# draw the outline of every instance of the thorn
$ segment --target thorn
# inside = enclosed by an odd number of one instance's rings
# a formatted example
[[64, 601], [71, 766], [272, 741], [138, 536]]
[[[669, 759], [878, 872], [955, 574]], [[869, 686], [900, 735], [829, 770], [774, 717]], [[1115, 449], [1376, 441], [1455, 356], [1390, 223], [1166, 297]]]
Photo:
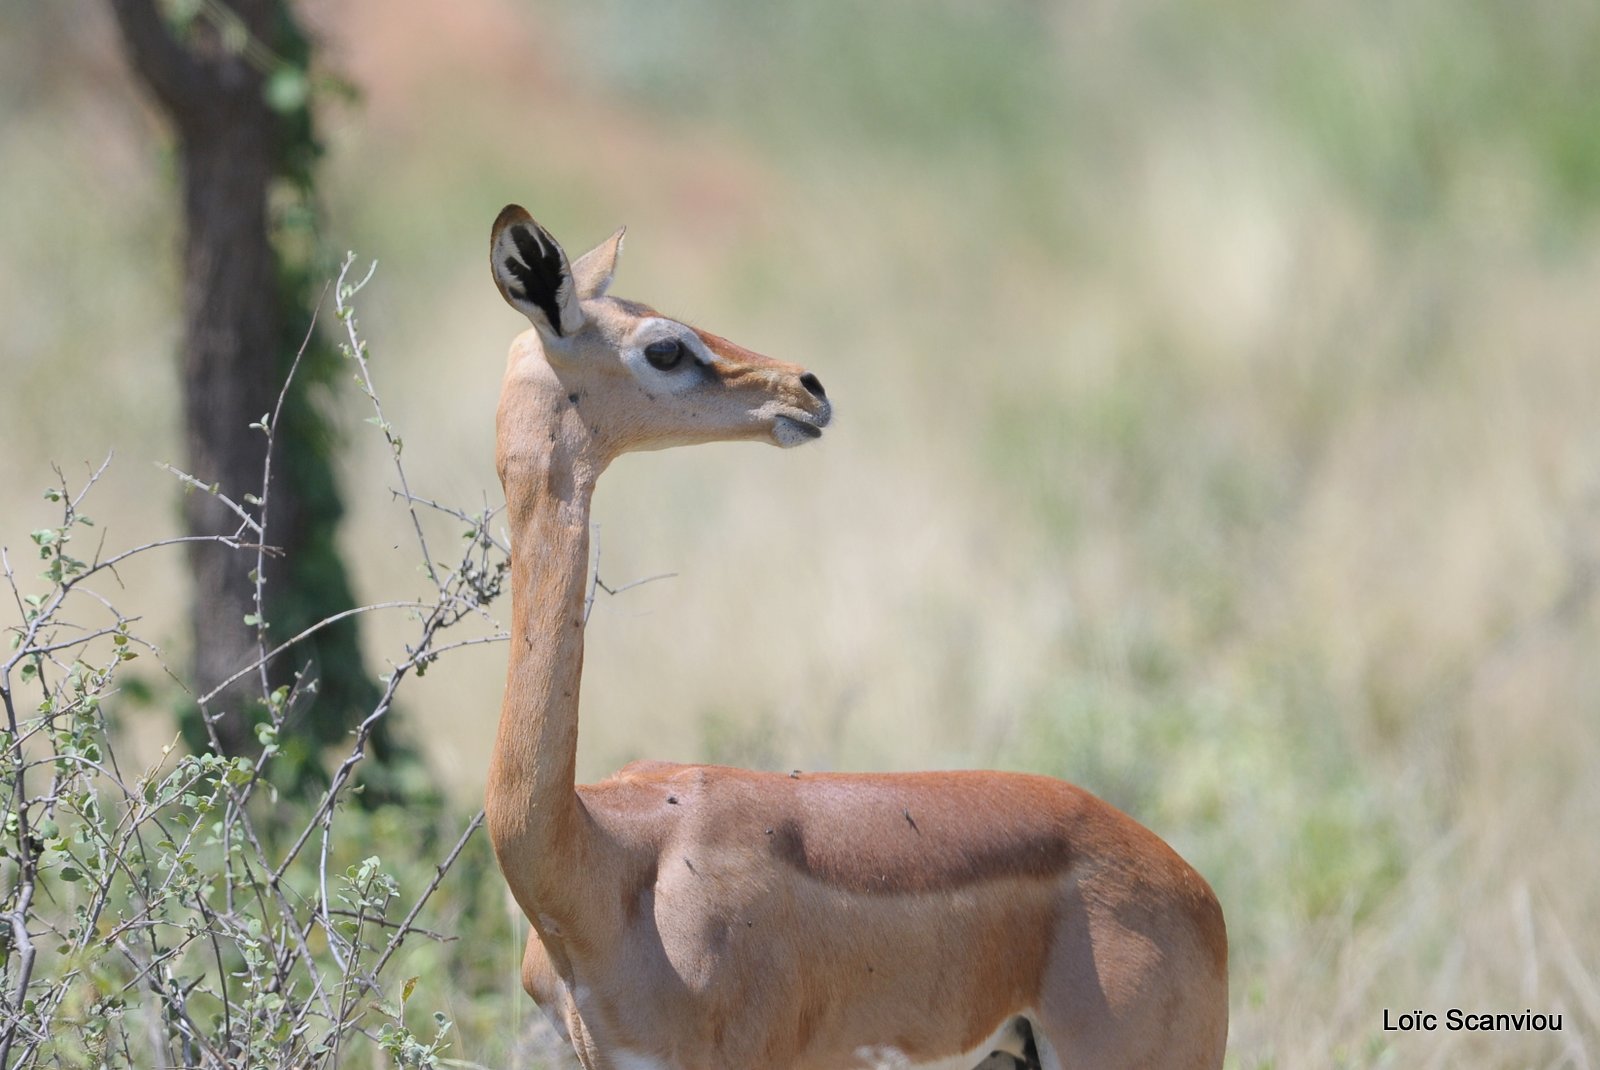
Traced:
[[673, 795], [669, 795], [666, 800], [667, 803], [671, 805], [675, 805], [679, 802], [677, 796]]
[[920, 830], [912, 816], [908, 808], [903, 809], [903, 815], [906, 820], [914, 831], [920, 832]]
[[801, 774], [801, 770], [797, 769], [793, 769], [789, 775], [791, 779], [798, 779]]

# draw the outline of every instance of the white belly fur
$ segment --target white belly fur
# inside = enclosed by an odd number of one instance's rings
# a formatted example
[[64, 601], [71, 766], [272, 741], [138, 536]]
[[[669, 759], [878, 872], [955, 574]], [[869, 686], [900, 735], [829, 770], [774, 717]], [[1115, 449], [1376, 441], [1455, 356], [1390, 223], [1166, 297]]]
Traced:
[[[1007, 1021], [988, 1039], [970, 1052], [929, 1062], [913, 1062], [898, 1049], [888, 1046], [858, 1049], [854, 1054], [857, 1060], [875, 1070], [987, 1070], [984, 1063], [991, 1053], [1000, 1052], [1024, 1058], [1022, 1035], [1013, 1019]], [[676, 1070], [668, 1064], [653, 1057], [623, 1049], [616, 1049], [609, 1054], [615, 1070]]]
[[616, 1070], [672, 1070], [668, 1065], [654, 1058], [623, 1049], [617, 1049], [610, 1054], [611, 1061]]
[[992, 1052], [1001, 1052], [1023, 1059], [1024, 1053], [1022, 1034], [1016, 1025], [1016, 1018], [1006, 1022], [989, 1038], [970, 1052], [929, 1062], [913, 1062], [897, 1049], [888, 1047], [858, 1049], [855, 1056], [876, 1070], [985, 1070], [983, 1063]]

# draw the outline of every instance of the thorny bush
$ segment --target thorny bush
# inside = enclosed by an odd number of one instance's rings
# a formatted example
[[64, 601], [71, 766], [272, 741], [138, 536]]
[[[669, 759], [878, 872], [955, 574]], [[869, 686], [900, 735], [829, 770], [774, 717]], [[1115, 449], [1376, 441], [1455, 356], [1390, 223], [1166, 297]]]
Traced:
[[[42, 1066], [318, 1067], [335, 1064], [359, 1045], [374, 1045], [401, 1066], [438, 1066], [452, 1023], [440, 1013], [417, 1034], [406, 1023], [428, 1020], [408, 1005], [418, 980], [392, 977], [396, 954], [407, 941], [435, 936], [419, 926], [425, 905], [481, 824], [482, 812], [442, 840], [425, 885], [403, 896], [393, 867], [341, 833], [360, 813], [343, 807], [356, 790], [372, 727], [389, 714], [400, 686], [450, 649], [504, 638], [499, 632], [460, 639], [445, 634], [468, 617], [488, 618], [484, 608], [500, 593], [507, 564], [505, 544], [490, 531], [496, 511], [466, 512], [412, 496], [401, 461], [402, 442], [384, 416], [349, 301], [371, 277], [351, 282], [348, 257], [334, 286], [334, 304], [347, 341], [341, 345], [394, 458], [395, 492], [408, 509], [432, 597], [361, 607], [409, 611], [417, 633], [384, 679], [381, 699], [358, 726], [321, 799], [286, 819], [272, 787], [277, 739], [305, 708], [316, 682], [302, 671], [291, 686], [270, 687], [267, 667], [328, 621], [281, 640], [261, 613], [263, 560], [272, 551], [268, 491], [277, 411], [255, 424], [269, 442], [260, 491], [235, 501], [199, 474], [176, 473], [192, 491], [216, 494], [239, 519], [236, 533], [214, 538], [235, 548], [255, 584], [255, 657], [235, 676], [259, 681], [262, 712], [213, 709], [215, 694], [195, 696], [214, 745], [209, 753], [183, 754], [170, 747], [152, 768], [130, 768], [107, 721], [126, 663], [143, 656], [172, 672], [106, 592], [129, 561], [188, 540], [172, 537], [111, 554], [84, 551], [94, 525], [82, 509], [106, 463], [74, 491], [64, 478], [44, 496], [60, 508], [58, 523], [30, 535], [44, 572], [35, 577], [7, 552], [3, 572], [18, 614], [0, 658], [0, 791], [7, 796], [0, 861], [0, 1069]], [[258, 756], [229, 758], [216, 749], [214, 725], [223, 716], [260, 716]], [[447, 563], [431, 554], [418, 509], [438, 511], [465, 524], [462, 552]]]

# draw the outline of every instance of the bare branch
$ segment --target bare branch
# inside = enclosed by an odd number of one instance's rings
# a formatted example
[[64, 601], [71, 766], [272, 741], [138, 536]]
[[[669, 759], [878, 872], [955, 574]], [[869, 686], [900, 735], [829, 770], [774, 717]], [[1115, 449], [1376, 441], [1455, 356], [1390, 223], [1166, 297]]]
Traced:
[[[464, 510], [410, 494], [393, 428], [384, 428], [424, 555], [419, 509], [427, 508], [470, 525], [456, 562], [425, 560], [435, 588], [427, 598], [374, 603], [330, 616], [269, 649], [259, 628], [256, 655], [230, 679], [199, 697], [202, 710], [217, 694], [330, 625], [356, 614], [395, 607], [416, 613], [417, 627], [315, 806], [263, 808], [251, 793], [272, 791], [273, 746], [253, 760], [210, 752], [185, 756], [170, 747], [136, 775], [125, 777], [105, 709], [122, 691], [116, 675], [125, 660], [149, 651], [182, 688], [154, 645], [136, 634], [140, 620], [83, 581], [141, 554], [184, 542], [213, 541], [253, 554], [259, 573], [268, 553], [272, 437], [287, 398], [263, 421], [270, 443], [259, 498], [227, 503], [241, 523], [236, 535], [162, 539], [108, 554], [103, 533], [90, 563], [73, 560], [64, 548], [83, 519], [77, 510], [107, 470], [109, 456], [75, 492], [62, 477], [58, 526], [36, 533], [51, 587], [26, 598], [3, 549], [0, 560], [18, 617], [7, 631], [15, 646], [0, 662], [6, 730], [0, 742], [0, 789], [9, 797], [3, 839], [13, 879], [0, 888], [0, 937], [10, 956], [0, 967], [7, 992], [0, 1004], [0, 1067], [31, 1067], [90, 1010], [76, 998], [97, 954], [116, 959], [115, 980], [135, 1017], [106, 1019], [103, 1050], [131, 1065], [188, 1065], [215, 1070], [242, 1063], [327, 1067], [358, 1037], [374, 1037], [368, 1003], [406, 940], [452, 938], [422, 924], [426, 909], [484, 820], [474, 815], [402, 914], [397, 882], [370, 862], [337, 872], [350, 827], [343, 816], [374, 731], [391, 712], [403, 682], [455, 648], [504, 641], [504, 632], [445, 640], [444, 633], [470, 616], [487, 617], [508, 567], [503, 543], [489, 533], [498, 509]], [[299, 675], [288, 691], [268, 695], [272, 729], [284, 728], [307, 679]], [[318, 858], [303, 857], [310, 836], [321, 834]], [[192, 487], [200, 481], [169, 468]], [[211, 717], [201, 718], [216, 745]]]
[[173, 120], [181, 126], [192, 120], [193, 110], [203, 104], [213, 84], [193, 55], [174, 38], [157, 8], [155, 0], [108, 0], [135, 72], [145, 83]]

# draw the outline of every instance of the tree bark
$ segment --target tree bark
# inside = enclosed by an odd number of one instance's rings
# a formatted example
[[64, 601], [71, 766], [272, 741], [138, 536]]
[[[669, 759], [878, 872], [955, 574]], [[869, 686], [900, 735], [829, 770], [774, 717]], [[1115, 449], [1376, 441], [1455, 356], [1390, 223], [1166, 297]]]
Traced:
[[[239, 107], [215, 128], [188, 136], [184, 147], [185, 275], [185, 320], [183, 358], [185, 433], [190, 472], [202, 480], [218, 482], [237, 502], [247, 490], [259, 492], [267, 436], [249, 426], [272, 410], [277, 394], [279, 328], [275, 262], [266, 225], [266, 197], [271, 178], [271, 117], [264, 107]], [[191, 543], [188, 551], [194, 586], [190, 614], [196, 685], [204, 695], [250, 662], [256, 646], [255, 629], [244, 622], [256, 609], [249, 562], [237, 551], [218, 543]], [[252, 673], [222, 692], [212, 703], [219, 740], [225, 753], [247, 753], [254, 744], [249, 717], [262, 689]], [[224, 534], [238, 529], [239, 519], [211, 494], [193, 492], [184, 501], [189, 534]], [[287, 480], [274, 479], [269, 491], [269, 542], [281, 542], [275, 531], [292, 530], [295, 489]], [[267, 590], [274, 590], [282, 575], [278, 557], [265, 557]]]
[[[278, 117], [265, 104], [260, 73], [212, 27], [197, 25], [189, 42], [176, 41], [151, 0], [110, 0], [135, 70], [171, 119], [179, 139], [184, 214], [182, 375], [188, 471], [203, 482], [215, 483], [236, 502], [246, 493], [259, 493], [265, 457], [266, 435], [249, 427], [273, 408], [279, 389], [281, 332], [276, 257], [269, 232], [268, 193], [273, 179]], [[219, 543], [194, 543], [188, 551], [193, 585], [190, 617], [196, 694], [209, 692], [254, 658], [256, 638], [245, 617], [255, 611], [252, 560]], [[223, 751], [248, 754], [254, 747], [252, 721], [262, 690], [252, 673], [225, 690], [209, 705]], [[195, 490], [184, 499], [185, 522], [190, 535], [233, 534], [240, 520], [214, 496]], [[269, 40], [275, 0], [235, 0], [232, 7], [254, 39]], [[268, 496], [273, 527], [287, 531], [297, 513], [294, 485], [276, 478]], [[269, 589], [282, 570], [271, 557], [265, 575]]]
[[[273, 410], [320, 288], [314, 252], [286, 253], [276, 242], [283, 229], [268, 213], [272, 195], [314, 213], [312, 174], [319, 151], [310, 99], [267, 101], [266, 82], [272, 74], [307, 75], [312, 45], [297, 26], [289, 0], [235, 0], [202, 6], [194, 22], [180, 33], [166, 23], [153, 0], [108, 0], [133, 68], [171, 121], [178, 139], [184, 218], [183, 406], [188, 470], [201, 482], [218, 484], [235, 502], [260, 491], [267, 438], [251, 426]], [[335, 538], [342, 510], [332, 460], [335, 437], [311, 405], [311, 391], [338, 378], [337, 352], [311, 338], [275, 432], [264, 541], [283, 551], [264, 560], [265, 615], [276, 627], [270, 641], [279, 641], [355, 606]], [[298, 795], [316, 791], [326, 782], [323, 750], [346, 741], [351, 728], [375, 710], [382, 692], [364, 666], [353, 615], [322, 628], [270, 667], [267, 686], [310, 681], [288, 716], [277, 756], [277, 786]], [[244, 619], [257, 611], [250, 573], [257, 559], [219, 544], [193, 543], [189, 552], [192, 580], [190, 615], [196, 695], [208, 694], [256, 658], [256, 632]], [[179, 718], [191, 747], [216, 745], [231, 755], [258, 751], [254, 725], [263, 719], [261, 675], [253, 672], [222, 690], [199, 717], [190, 712]], [[417, 757], [384, 717], [372, 731], [361, 800], [372, 807], [403, 798], [413, 804], [426, 798]], [[210, 494], [194, 490], [184, 501], [185, 522], [190, 535], [230, 535], [240, 530], [237, 516]]]

